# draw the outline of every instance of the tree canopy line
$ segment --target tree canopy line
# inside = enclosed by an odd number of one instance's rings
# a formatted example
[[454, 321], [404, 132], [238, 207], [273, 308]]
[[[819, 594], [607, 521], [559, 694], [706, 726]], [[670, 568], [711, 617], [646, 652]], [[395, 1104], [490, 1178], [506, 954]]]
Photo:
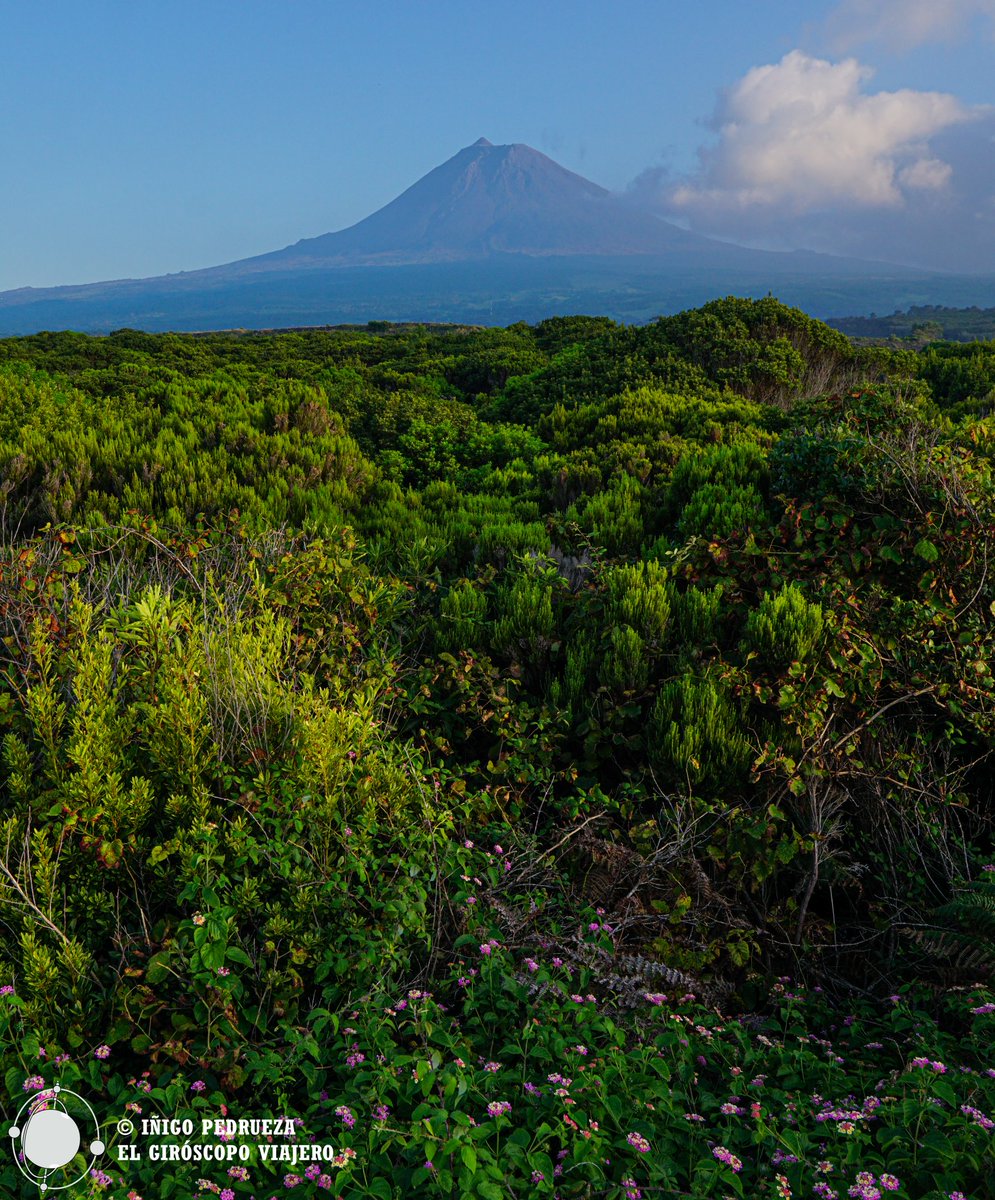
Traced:
[[[663, 972], [729, 1008], [761, 1011], [785, 973], [844, 996], [885, 997], [916, 979], [933, 994], [992, 978], [995, 931], [983, 868], [993, 861], [993, 733], [995, 345], [935, 342], [922, 349], [865, 346], [779, 302], [727, 299], [636, 328], [580, 316], [495, 328], [414, 325], [207, 335], [46, 333], [0, 342], [0, 961], [42, 1042], [75, 1047], [97, 1038], [176, 1077], [195, 1068], [224, 1091], [266, 1081], [288, 1030], [321, 1041], [331, 1014], [386, 985], [439, 984], [472, 940], [531, 955], [587, 911], [612, 929], [612, 960], [583, 959], [589, 989], [623, 1006]], [[469, 845], [501, 844], [467, 904]]]

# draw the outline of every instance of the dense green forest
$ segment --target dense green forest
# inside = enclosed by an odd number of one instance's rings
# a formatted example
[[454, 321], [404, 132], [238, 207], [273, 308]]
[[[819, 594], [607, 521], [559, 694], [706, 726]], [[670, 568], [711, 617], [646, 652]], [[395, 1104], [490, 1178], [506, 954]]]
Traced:
[[[988, 1197], [995, 1107], [994, 566], [995, 345], [865, 346], [779, 302], [728, 299], [636, 328], [579, 316], [505, 328], [396, 326], [203, 335], [50, 333], [0, 341], [0, 1016], [9, 1120], [30, 1092], [60, 1081], [102, 1102], [112, 1131], [124, 1112], [202, 1117], [291, 1113], [302, 1122], [299, 1142], [334, 1143], [335, 1161], [226, 1165], [105, 1162], [85, 1175], [86, 1194], [120, 1197], [317, 1195], [606, 1196]], [[10, 1196], [22, 1185], [12, 1164], [0, 1176]]]

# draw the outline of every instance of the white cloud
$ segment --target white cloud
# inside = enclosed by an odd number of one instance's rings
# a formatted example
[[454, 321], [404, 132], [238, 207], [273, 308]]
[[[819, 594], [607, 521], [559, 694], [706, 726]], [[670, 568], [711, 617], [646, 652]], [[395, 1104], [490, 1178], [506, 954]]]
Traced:
[[843, 0], [830, 14], [825, 23], [824, 35], [835, 52], [845, 52], [870, 43], [878, 43], [900, 51], [940, 41], [956, 41], [967, 35], [976, 21], [983, 23], [991, 33], [995, 30], [995, 0]]
[[995, 107], [968, 107], [951, 94], [910, 90], [874, 92], [868, 85], [873, 72], [854, 58], [832, 63], [795, 49], [776, 64], [755, 67], [723, 94], [712, 124], [716, 140], [699, 152], [699, 168], [681, 179], [662, 169], [648, 169], [629, 189], [633, 200], [688, 228], [713, 237], [776, 249], [804, 248], [955, 272], [995, 272]]
[[676, 210], [729, 209], [775, 206], [798, 213], [833, 205], [856, 207], [898, 207], [904, 202], [905, 189], [942, 186], [945, 164], [929, 151], [928, 140], [940, 131], [970, 118], [971, 112], [950, 94], [906, 90], [868, 94], [861, 89], [873, 72], [852, 58], [834, 64], [794, 49], [777, 64], [753, 68], [727, 94], [716, 119], [718, 144], [701, 152], [701, 168], [696, 177], [673, 189], [669, 201]]

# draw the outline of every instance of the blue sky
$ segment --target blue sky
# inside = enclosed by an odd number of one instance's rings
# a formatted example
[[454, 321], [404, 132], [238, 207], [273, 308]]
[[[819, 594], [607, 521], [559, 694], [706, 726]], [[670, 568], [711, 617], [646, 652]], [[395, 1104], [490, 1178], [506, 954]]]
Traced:
[[0, 3], [0, 164], [0, 290], [178, 271], [229, 261], [349, 225], [388, 201], [428, 170], [478, 138], [530, 144], [608, 188], [633, 192], [663, 215], [709, 234], [761, 245], [804, 246], [906, 261], [936, 257], [960, 269], [995, 269], [995, 69], [995, 0], [702, 0], [695, 4], [650, 0], [523, 2], [340, 0], [71, 0]]

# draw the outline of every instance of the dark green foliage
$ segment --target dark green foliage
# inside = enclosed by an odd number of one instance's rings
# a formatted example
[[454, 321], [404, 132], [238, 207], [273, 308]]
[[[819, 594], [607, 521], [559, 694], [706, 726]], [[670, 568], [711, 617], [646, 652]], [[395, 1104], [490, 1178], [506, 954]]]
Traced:
[[995, 339], [995, 309], [978, 307], [958, 308], [933, 305], [910, 306], [907, 312], [897, 311], [889, 316], [852, 317], [831, 319], [828, 323], [853, 338], [921, 345], [941, 339], [962, 342]]
[[921, 354], [921, 375], [939, 401], [943, 414], [957, 420], [966, 417], [977, 419], [991, 416], [995, 406], [995, 356], [991, 344], [977, 343], [968, 346], [939, 343], [928, 348]]
[[[995, 439], [984, 416], [995, 374], [991, 348], [935, 346], [924, 353], [855, 350], [844, 336], [777, 302], [727, 299], [638, 328], [580, 316], [500, 329], [385, 324], [274, 335], [44, 335], [0, 342], [0, 515], [10, 564], [46, 526], [65, 527], [67, 568], [92, 602], [103, 537], [177, 544], [180, 563], [197, 563], [216, 536], [302, 536], [304, 545], [352, 544], [312, 571], [303, 550], [297, 587], [318, 596], [324, 571], [360, 573], [356, 605], [369, 587], [384, 599], [373, 656], [383, 673], [389, 745], [460, 777], [489, 816], [584, 814], [599, 798], [620, 844], [661, 837], [660, 796], [687, 808], [675, 871], [641, 901], [680, 906], [685, 895], [711, 896], [696, 911], [697, 954], [720, 968], [773, 965], [781, 947], [867, 936], [933, 908], [949, 880], [951, 860], [990, 845], [991, 789], [986, 765], [995, 726], [987, 562]], [[166, 589], [140, 600], [183, 635], [159, 634], [164, 690], [134, 692], [92, 737], [139, 747], [142, 769], [108, 758], [102, 776], [108, 811], [131, 815], [110, 840], [141, 840], [144, 820], [169, 808], [157, 790], [171, 771], [193, 788], [209, 786], [208, 760], [235, 768], [238, 755], [285, 755], [295, 738], [296, 701], [329, 672], [344, 687], [359, 664], [325, 648], [323, 666], [301, 667], [299, 632], [281, 623], [286, 611], [253, 612], [243, 653], [226, 659], [227, 717], [197, 687], [190, 603]], [[143, 651], [127, 642], [145, 618], [100, 601], [94, 620], [110, 639], [85, 669], [122, 687]], [[15, 686], [35, 617], [66, 624], [19, 593], [4, 615], [18, 652], [7, 672]], [[352, 617], [332, 607], [308, 637], [363, 643]], [[10, 778], [36, 770], [42, 744], [12, 730]], [[214, 583], [222, 610], [237, 614], [245, 597], [229, 574]], [[239, 682], [238, 661], [255, 662], [269, 645], [268, 684]], [[758, 942], [726, 938], [730, 913], [760, 931]], [[77, 737], [66, 714], [48, 742]], [[963, 805], [963, 827], [949, 822], [947, 804]]]
[[995, 882], [982, 878], [971, 882], [957, 892], [953, 899], [936, 909], [933, 916], [937, 928], [910, 931], [915, 940], [944, 972], [958, 980], [971, 981], [982, 976], [989, 979], [995, 976]]

